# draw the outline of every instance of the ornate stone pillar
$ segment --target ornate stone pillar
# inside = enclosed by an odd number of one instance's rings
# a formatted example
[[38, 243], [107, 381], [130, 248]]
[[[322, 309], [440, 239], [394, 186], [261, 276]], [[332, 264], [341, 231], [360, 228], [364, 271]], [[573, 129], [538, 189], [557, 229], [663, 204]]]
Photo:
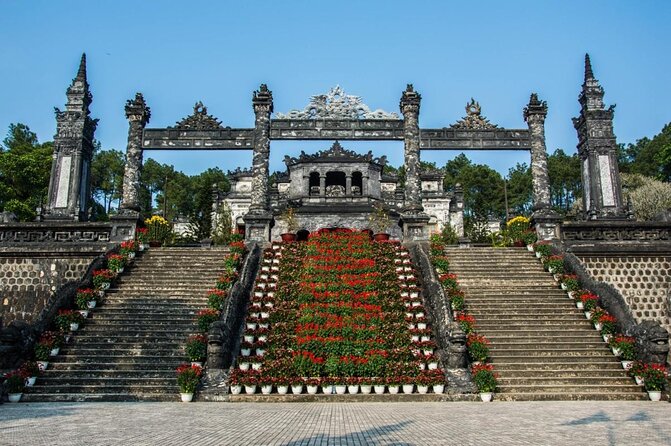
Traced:
[[326, 179], [325, 174], [324, 174], [320, 172], [320, 197], [325, 197], [326, 193], [325, 194], [326, 183]]
[[346, 188], [345, 194], [348, 196], [352, 194], [351, 190], [352, 186], [352, 177], [351, 173], [346, 175], [346, 179], [345, 190]]
[[44, 219], [84, 221], [87, 219], [91, 192], [90, 168], [94, 149], [93, 145], [94, 133], [97, 126], [97, 120], [91, 119], [89, 107], [92, 101], [92, 97], [87, 80], [86, 67], [86, 55], [82, 54], [78, 72], [67, 91], [67, 103], [64, 112], [56, 108], [57, 132], [54, 138], [54, 150], [48, 194]]
[[402, 210], [401, 219], [403, 226], [403, 235], [406, 240], [423, 240], [428, 239], [427, 226], [429, 219], [428, 215], [424, 214], [421, 202], [420, 159], [420, 132], [418, 120], [420, 108], [421, 95], [414, 91], [413, 84], [408, 84], [406, 89], [402, 94], [400, 102], [400, 110], [404, 117], [404, 162], [406, 173], [406, 181], [404, 199], [404, 205]]
[[594, 76], [589, 55], [585, 54], [585, 75], [579, 100], [581, 107], [580, 116], [572, 120], [578, 135], [578, 154], [581, 160], [582, 168], [583, 198], [585, 217], [590, 220], [603, 219], [626, 219], [627, 215], [623, 201], [617, 156], [617, 144], [613, 129], [614, 105], [606, 108], [603, 101], [604, 90]]
[[125, 108], [125, 113], [129, 123], [128, 139], [127, 143], [126, 158], [124, 169], [123, 190], [121, 208], [121, 212], [126, 214], [139, 213], [140, 209], [139, 193], [140, 189], [140, 176], [143, 162], [142, 135], [143, 131], [151, 116], [150, 110], [147, 106], [141, 93], [136, 93], [135, 98], [127, 101]]
[[532, 222], [535, 226], [539, 238], [543, 240], [558, 238], [558, 227], [560, 219], [559, 215], [551, 209], [550, 202], [549, 179], [547, 165], [547, 153], [546, 149], [544, 125], [547, 114], [547, 102], [539, 100], [536, 93], [532, 93], [529, 103], [522, 113], [529, 129], [531, 150], [531, 164], [533, 199], [533, 207]]
[[260, 88], [253, 93], [253, 107], [255, 115], [255, 123], [253, 156], [252, 165], [252, 180], [251, 203], [249, 212], [244, 218], [246, 226], [246, 239], [263, 242], [270, 240], [270, 224], [273, 218], [269, 208], [268, 191], [270, 139], [270, 116], [273, 111], [273, 100], [272, 93], [265, 84], [261, 84]]

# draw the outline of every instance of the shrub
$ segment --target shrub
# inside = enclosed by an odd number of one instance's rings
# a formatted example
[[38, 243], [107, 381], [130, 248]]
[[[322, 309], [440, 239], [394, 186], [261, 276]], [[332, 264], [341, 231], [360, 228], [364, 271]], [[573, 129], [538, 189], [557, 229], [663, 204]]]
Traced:
[[152, 217], [145, 220], [145, 226], [148, 231], [147, 236], [150, 241], [158, 242], [162, 244], [170, 237], [171, 233], [171, 229], [170, 225], [167, 220], [160, 216], [154, 215]]
[[177, 369], [177, 382], [181, 393], [194, 393], [202, 374], [202, 368], [196, 365], [182, 364]]
[[198, 312], [197, 315], [197, 320], [199, 331], [203, 332], [207, 332], [211, 324], [219, 319], [220, 313], [218, 310], [212, 309], [206, 309]]
[[649, 364], [646, 368], [643, 375], [644, 381], [645, 389], [649, 391], [659, 391], [663, 390], [668, 378], [668, 372], [665, 366], [658, 364]]
[[14, 371], [5, 374], [5, 385], [7, 389], [7, 392], [11, 394], [16, 393], [22, 393], [24, 389], [25, 383], [25, 378], [18, 369]]
[[200, 361], [204, 359], [207, 355], [207, 336], [203, 335], [193, 335], [188, 338], [185, 348], [185, 352], [188, 358], [192, 361]]
[[472, 378], [480, 393], [494, 392], [497, 387], [497, 375], [494, 373], [493, 366], [488, 364], [482, 364], [478, 365], [474, 365], [471, 369]]
[[489, 354], [489, 342], [484, 336], [475, 334], [470, 334], [467, 338], [467, 345], [468, 353], [472, 361], [484, 361], [488, 358]]

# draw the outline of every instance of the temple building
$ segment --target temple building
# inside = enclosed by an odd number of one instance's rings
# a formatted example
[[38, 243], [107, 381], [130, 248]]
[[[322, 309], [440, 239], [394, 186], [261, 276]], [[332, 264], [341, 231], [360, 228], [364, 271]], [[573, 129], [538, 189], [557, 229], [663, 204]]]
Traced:
[[[402, 229], [398, 222], [400, 214], [404, 206], [404, 186], [397, 175], [384, 172], [386, 157], [375, 158], [371, 152], [361, 154], [345, 149], [337, 140], [330, 148], [310, 155], [302, 152], [297, 158], [285, 156], [286, 171], [276, 174], [270, 189], [269, 200], [275, 223], [271, 230], [272, 239], [289, 230], [282, 214], [287, 207], [294, 207], [300, 230], [311, 232], [323, 227], [346, 227], [364, 229], [370, 227], [368, 217], [373, 211], [373, 204], [381, 204], [388, 210], [392, 222], [387, 230], [393, 237], [402, 238]], [[422, 206], [429, 217], [428, 232], [439, 232], [449, 223], [459, 234], [463, 234], [463, 194], [458, 184], [451, 193], [443, 190], [444, 174], [440, 171], [424, 171], [420, 173]], [[230, 210], [232, 220], [240, 231], [244, 226], [244, 217], [251, 207], [252, 174], [251, 170], [237, 170], [229, 173], [231, 188], [228, 193], [217, 192], [215, 196], [214, 211], [216, 215], [223, 209]]]

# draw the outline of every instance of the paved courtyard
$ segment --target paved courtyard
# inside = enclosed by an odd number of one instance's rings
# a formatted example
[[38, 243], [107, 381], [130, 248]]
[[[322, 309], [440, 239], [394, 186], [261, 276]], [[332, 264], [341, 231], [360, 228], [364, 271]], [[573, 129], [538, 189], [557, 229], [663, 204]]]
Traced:
[[643, 444], [648, 445], [671, 445], [671, 405], [663, 402], [495, 402], [490, 404], [478, 403], [192, 403], [41, 403], [6, 404], [0, 406], [0, 445], [211, 445], [429, 445], [562, 445], [566, 444], [615, 445]]

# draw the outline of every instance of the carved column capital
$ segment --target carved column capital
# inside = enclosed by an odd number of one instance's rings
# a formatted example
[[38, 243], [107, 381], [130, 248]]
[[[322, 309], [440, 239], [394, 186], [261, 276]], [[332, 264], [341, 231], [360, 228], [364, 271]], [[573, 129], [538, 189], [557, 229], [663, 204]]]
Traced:
[[412, 84], [407, 84], [406, 90], [402, 94], [400, 101], [400, 107], [401, 113], [405, 116], [409, 114], [419, 114], [420, 109], [421, 97], [419, 93], [415, 91]]
[[144, 128], [149, 121], [151, 116], [150, 108], [146, 104], [142, 94], [138, 92], [133, 100], [128, 100], [125, 107], [125, 114], [127, 119], [132, 122], [137, 122]]
[[263, 114], [268, 115], [273, 112], [273, 100], [272, 91], [269, 90], [266, 84], [261, 84], [258, 90], [254, 91], [252, 101], [255, 114]]
[[546, 101], [540, 101], [536, 93], [532, 93], [530, 99], [529, 103], [524, 109], [523, 115], [525, 120], [528, 124], [537, 123], [544, 123], [545, 119], [547, 115], [547, 105]]

